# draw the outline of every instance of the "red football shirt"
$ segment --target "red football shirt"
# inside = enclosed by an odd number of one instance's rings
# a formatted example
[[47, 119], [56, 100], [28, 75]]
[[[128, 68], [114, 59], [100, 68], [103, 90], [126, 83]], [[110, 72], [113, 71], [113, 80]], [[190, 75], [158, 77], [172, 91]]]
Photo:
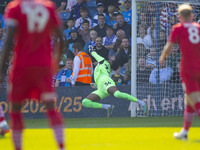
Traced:
[[16, 0], [9, 3], [6, 9], [5, 17], [8, 25], [13, 26], [17, 26], [17, 32], [15, 38], [14, 54], [13, 65], [16, 68], [26, 67], [33, 66], [51, 66], [51, 56], [50, 35], [54, 28], [60, 26], [60, 20], [56, 13], [54, 3], [48, 0]]
[[173, 26], [172, 30], [170, 35], [169, 42], [176, 43], [178, 43], [180, 47], [181, 55], [181, 74], [184, 72], [199, 72], [200, 70], [200, 25], [194, 22], [189, 23], [184, 22], [186, 23], [179, 23]]

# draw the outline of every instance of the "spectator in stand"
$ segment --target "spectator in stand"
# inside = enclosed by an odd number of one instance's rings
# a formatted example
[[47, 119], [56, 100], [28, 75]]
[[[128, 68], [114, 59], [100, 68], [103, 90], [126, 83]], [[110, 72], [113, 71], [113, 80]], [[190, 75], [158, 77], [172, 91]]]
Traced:
[[84, 47], [85, 43], [82, 38], [78, 33], [77, 29], [74, 27], [72, 27], [70, 32], [69, 33], [71, 37], [67, 42], [67, 48], [73, 52], [73, 48], [72, 47], [74, 43], [81, 43], [82, 47], [83, 45]]
[[115, 83], [117, 85], [123, 85], [124, 83], [124, 77], [120, 74], [121, 68], [119, 64], [118, 68], [113, 68], [117, 70], [114, 70], [114, 73], [111, 77], [111, 78]]
[[177, 8], [177, 4], [174, 2], [169, 2], [167, 7], [163, 8], [162, 12], [161, 10], [160, 19], [160, 27], [162, 30], [166, 30], [167, 28], [166, 23], [167, 25], [168, 19], [168, 17], [174, 15], [176, 15], [177, 17], [178, 13]]
[[73, 72], [70, 78], [72, 87], [73, 86], [89, 86], [92, 80], [93, 69], [92, 62], [90, 56], [86, 53], [82, 51], [82, 45], [79, 43], [75, 43], [72, 48], [75, 56], [73, 62]]
[[119, 6], [119, 11], [122, 12], [125, 10], [124, 7], [124, 2], [127, 0], [118, 0]]
[[120, 30], [124, 30], [125, 33], [128, 38], [130, 39], [131, 35], [131, 27], [128, 23], [127, 25], [127, 22], [125, 22], [122, 14], [118, 14], [117, 17], [117, 21], [118, 23], [116, 29], [115, 30], [115, 34], [118, 30], [122, 29]]
[[103, 14], [99, 14], [101, 15], [98, 15], [98, 18], [99, 24], [94, 27], [94, 29], [98, 34], [98, 36], [102, 37], [102, 38], [106, 36], [106, 27], [108, 26], [105, 22], [105, 16]]
[[129, 58], [125, 71], [124, 76], [124, 80], [125, 84], [128, 84], [129, 85], [131, 81], [131, 58]]
[[90, 39], [90, 35], [89, 22], [88, 20], [84, 20], [82, 24], [82, 28], [84, 29], [79, 29], [79, 33], [82, 37], [82, 39], [83, 39], [85, 43], [89, 41]]
[[129, 58], [131, 55], [131, 49], [129, 41], [129, 38], [126, 37], [122, 39], [122, 43], [121, 46], [122, 44], [122, 49], [120, 50], [116, 56], [116, 61], [117, 59], [121, 67], [126, 63], [128, 62]]
[[123, 47], [121, 47], [122, 40], [125, 36], [126, 38], [126, 35], [124, 31], [122, 30], [118, 30], [116, 33], [117, 39], [113, 49], [115, 53], [116, 51], [118, 54], [119, 50]]
[[[113, 5], [109, 5], [108, 8], [108, 15], [110, 19], [110, 22], [114, 19], [113, 16], [113, 15], [116, 10], [115, 6]], [[110, 25], [111, 25], [112, 24], [110, 24]]]
[[181, 66], [180, 58], [178, 61], [177, 59], [176, 68], [175, 70], [177, 71], [173, 71], [172, 78], [171, 76], [170, 82], [173, 83], [179, 83], [180, 84], [181, 83], [180, 72], [180, 64]]
[[[152, 21], [152, 18], [156, 17], [156, 12], [157, 14], [156, 9], [155, 2], [150, 2], [148, 6], [150, 6], [148, 8], [148, 12], [146, 14], [146, 18], [148, 23]], [[149, 25], [151, 25], [150, 23]]]
[[[162, 64], [160, 64], [160, 73], [159, 71], [160, 79], [160, 84], [166, 83], [169, 82], [171, 77], [172, 77], [173, 71], [171, 68], [166, 66], [166, 59], [165, 61], [164, 59]], [[157, 73], [157, 68], [154, 68], [151, 73], [150, 75], [149, 82], [153, 84], [156, 84], [157, 80], [157, 75], [156, 71]]]
[[132, 15], [131, 2], [132, 1], [126, 0], [125, 0], [124, 5], [124, 11], [120, 14], [122, 14], [125, 21], [126, 22], [131, 25]]
[[93, 18], [94, 15], [97, 14], [97, 9], [96, 11], [97, 6], [96, 8], [97, 4], [96, 6], [96, 0], [86, 0], [88, 8], [89, 13], [91, 18]]
[[109, 16], [105, 13], [104, 12], [105, 7], [104, 7], [103, 3], [99, 3], [98, 2], [97, 7], [98, 14], [97, 14], [93, 17], [92, 26], [93, 27], [97, 26], [99, 23], [99, 15], [104, 15], [105, 18], [104, 23], [109, 24], [110, 22]]
[[137, 83], [148, 83], [149, 82], [149, 78], [151, 73], [151, 69], [146, 66], [146, 61], [145, 57], [140, 57], [138, 60], [137, 75]]
[[86, 43], [83, 49], [84, 52], [88, 53], [89, 51], [89, 46], [90, 46], [94, 47], [96, 44], [96, 39], [98, 35], [96, 31], [95, 30], [91, 30], [90, 33], [90, 40], [87, 42]]
[[151, 18], [150, 27], [148, 27], [147, 31], [147, 35], [150, 35], [152, 40], [155, 40], [156, 38], [156, 17], [153, 17]]
[[145, 28], [146, 31], [150, 25], [149, 26], [149, 22], [147, 22], [146, 13], [140, 13], [139, 16], [138, 27], [142, 26], [146, 27]]
[[178, 17], [176, 15], [172, 15], [168, 17], [167, 27], [168, 31], [168, 36], [172, 28], [172, 26], [178, 23]]
[[57, 12], [63, 12], [64, 11], [66, 6], [66, 2], [65, 1], [67, 0], [50, 0], [52, 1], [56, 4]]
[[65, 11], [69, 13], [72, 11], [73, 6], [77, 4], [77, 0], [67, 0], [66, 9]]
[[150, 53], [147, 55], [146, 59], [146, 63], [147, 67], [152, 68], [150, 69], [154, 69], [156, 66], [156, 49], [157, 48], [153, 47], [150, 49]]
[[67, 58], [66, 60], [66, 64], [65, 68], [60, 71], [57, 76], [56, 79], [55, 87], [66, 86], [71, 86], [71, 80], [69, 79], [72, 74], [72, 67], [73, 61], [72, 63], [73, 59], [71, 58]]
[[167, 61], [167, 66], [171, 68], [172, 68], [173, 72], [177, 72], [177, 64], [180, 60], [181, 58], [179, 50], [179, 46], [178, 45], [174, 45], [172, 49], [172, 51], [170, 55], [168, 56]]
[[80, 8], [80, 13], [81, 17], [76, 20], [75, 26], [77, 29], [81, 29], [82, 30], [83, 29], [82, 26], [84, 20], [90, 21], [89, 22], [89, 28], [91, 28], [92, 22], [92, 21], [88, 16], [88, 12], [87, 8], [83, 7]]
[[110, 5], [113, 5], [115, 8], [119, 8], [120, 3], [119, 5], [118, 0], [96, 0], [96, 4], [102, 3], [105, 7], [105, 11], [108, 12], [107, 9]]
[[[93, 48], [96, 49], [96, 53], [102, 57], [106, 60], [108, 60], [108, 56], [109, 52], [102, 44], [103, 42], [101, 37], [97, 37], [96, 40], [96, 46]], [[94, 67], [96, 67], [96, 66], [98, 63], [94, 57], [90, 54], [89, 55], [91, 56], [92, 62]]]
[[111, 26], [107, 26], [106, 29], [106, 37], [103, 38], [103, 46], [110, 51], [112, 49], [113, 49], [114, 46], [117, 38], [115, 34], [114, 33], [113, 27]]
[[0, 27], [0, 53], [2, 48], [3, 43], [3, 39], [4, 35], [3, 37], [4, 33], [4, 32], [3, 28]]
[[152, 40], [150, 35], [146, 35], [146, 33], [145, 26], [139, 26], [139, 32], [138, 30], [139, 34], [139, 37], [137, 37], [137, 44], [141, 43], [145, 45], [145, 48], [149, 50], [152, 45]]
[[71, 15], [71, 17], [73, 17], [75, 21], [80, 17], [80, 8], [83, 7], [87, 8], [87, 5], [85, 1], [83, 0], [77, 0], [76, 6], [75, 4], [72, 8]]
[[167, 41], [166, 30], [160, 30], [160, 40], [159, 38], [160, 43], [159, 41], [161, 49], [163, 48]]
[[116, 29], [117, 27], [117, 22], [118, 24], [117, 19], [117, 15], [120, 13], [117, 11], [116, 10], [113, 14], [113, 16], [110, 22], [110, 25], [114, 28]]
[[[140, 43], [138, 44], [137, 45], [137, 58], [144, 57], [146, 57], [147, 51], [147, 50], [144, 45], [145, 44]], [[145, 61], [146, 63], [146, 60]]]
[[73, 26], [74, 28], [75, 22], [73, 18], [69, 18], [67, 21], [67, 29], [63, 31], [63, 34], [68, 41], [71, 37], [70, 34], [69, 34], [72, 28]]

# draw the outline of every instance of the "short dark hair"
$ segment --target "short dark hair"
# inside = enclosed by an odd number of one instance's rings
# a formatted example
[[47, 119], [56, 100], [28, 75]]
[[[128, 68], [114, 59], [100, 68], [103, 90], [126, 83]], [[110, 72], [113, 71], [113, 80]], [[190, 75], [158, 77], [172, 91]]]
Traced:
[[116, 16], [122, 16], [124, 18], [122, 14], [120, 13]]
[[74, 18], [70, 17], [71, 18], [68, 18], [67, 22], [71, 20], [71, 21], [75, 21]]
[[74, 49], [79, 50], [77, 51], [82, 51], [83, 47], [81, 43], [74, 43], [72, 47]]
[[88, 20], [85, 19], [82, 24], [86, 23], [90, 24]]
[[73, 61], [73, 58], [67, 57], [66, 61]]
[[99, 13], [98, 18], [102, 16], [103, 17], [105, 18], [106, 17], [102, 14], [100, 14]]
[[128, 37], [123, 37], [122, 40], [123, 42], [123, 39], [127, 39], [130, 43], [130, 41]]
[[85, 7], [81, 7], [80, 10], [80, 12], [88, 12], [88, 9]]
[[111, 69], [115, 71], [120, 67], [120, 65], [119, 60], [114, 60], [112, 61], [111, 62]]

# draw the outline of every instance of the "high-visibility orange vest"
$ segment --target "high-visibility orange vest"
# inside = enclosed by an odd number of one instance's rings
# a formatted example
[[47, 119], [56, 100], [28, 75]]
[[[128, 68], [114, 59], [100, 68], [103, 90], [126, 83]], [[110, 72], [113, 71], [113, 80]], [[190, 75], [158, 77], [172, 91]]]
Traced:
[[[86, 53], [85, 52], [81, 52], [76, 55], [77, 56], [81, 59], [79, 60], [81, 60], [79, 72], [77, 77], [76, 82], [78, 81], [79, 82], [90, 84], [92, 82], [91, 71], [91, 60], [90, 56]], [[73, 69], [74, 67], [74, 61], [73, 63]]]

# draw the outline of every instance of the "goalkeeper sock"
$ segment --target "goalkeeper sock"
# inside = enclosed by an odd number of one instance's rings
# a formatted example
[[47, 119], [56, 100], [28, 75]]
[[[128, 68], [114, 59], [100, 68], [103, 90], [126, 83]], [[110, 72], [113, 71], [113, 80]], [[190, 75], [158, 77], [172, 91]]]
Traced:
[[91, 108], [103, 108], [101, 103], [95, 102], [92, 101], [88, 99], [84, 99], [82, 102], [82, 104], [84, 107]]
[[200, 102], [196, 102], [195, 105], [195, 109], [199, 118], [200, 118]]
[[134, 102], [138, 102], [139, 104], [143, 106], [145, 103], [141, 101], [129, 94], [123, 92], [117, 91], [114, 93], [115, 98], [116, 97], [117, 98], [129, 100]]
[[186, 104], [186, 108], [184, 112], [184, 130], [188, 131], [192, 123], [194, 116], [194, 110], [191, 106], [187, 105]]

